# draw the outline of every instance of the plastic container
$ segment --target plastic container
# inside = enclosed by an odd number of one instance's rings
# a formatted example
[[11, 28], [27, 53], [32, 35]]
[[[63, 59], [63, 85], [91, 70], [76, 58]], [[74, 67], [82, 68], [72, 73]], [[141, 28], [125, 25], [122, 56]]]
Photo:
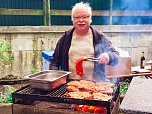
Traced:
[[49, 70], [50, 61], [53, 55], [54, 51], [50, 50], [51, 51], [42, 51], [43, 63], [43, 70]]

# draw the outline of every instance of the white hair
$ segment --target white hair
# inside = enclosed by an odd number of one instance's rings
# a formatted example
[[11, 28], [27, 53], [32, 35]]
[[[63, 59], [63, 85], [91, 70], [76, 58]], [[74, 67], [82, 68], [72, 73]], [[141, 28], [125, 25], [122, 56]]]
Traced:
[[[92, 9], [89, 3], [88, 2], [84, 3], [82, 1], [78, 3], [77, 3], [73, 6], [72, 11], [71, 20], [73, 21], [74, 14], [77, 9], [82, 8], [86, 8], [88, 12], [90, 15], [90, 20], [92, 17]], [[91, 19], [91, 21], [92, 21], [92, 20]]]

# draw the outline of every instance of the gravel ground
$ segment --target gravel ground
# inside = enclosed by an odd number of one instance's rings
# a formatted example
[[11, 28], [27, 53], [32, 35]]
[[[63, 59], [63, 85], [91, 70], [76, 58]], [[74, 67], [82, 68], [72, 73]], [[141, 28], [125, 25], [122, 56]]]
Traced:
[[134, 77], [131, 82], [128, 90], [120, 106], [120, 111], [126, 114], [152, 114], [152, 96], [151, 98], [152, 94], [152, 79], [148, 78], [148, 79], [144, 77]]

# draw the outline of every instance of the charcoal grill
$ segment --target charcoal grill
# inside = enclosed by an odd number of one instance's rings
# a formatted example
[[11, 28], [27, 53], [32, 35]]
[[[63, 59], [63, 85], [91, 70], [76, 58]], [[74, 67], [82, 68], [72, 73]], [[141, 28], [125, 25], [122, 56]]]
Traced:
[[[67, 85], [65, 84], [61, 86], [60, 87], [55, 89], [51, 91], [44, 91], [37, 89], [31, 88], [30, 85], [28, 85], [16, 91], [12, 94], [13, 103], [16, 104], [20, 104], [29, 105], [33, 103], [33, 102], [37, 100], [40, 101], [46, 101], [53, 102], [64, 103], [73, 104], [86, 105], [97, 106], [101, 106], [106, 107], [107, 111], [108, 114], [110, 114], [111, 106], [111, 101], [107, 101], [91, 100], [81, 99], [77, 99], [66, 97], [63, 95], [66, 93], [66, 89]], [[112, 101], [113, 100], [118, 96], [118, 86], [117, 89], [113, 96], [113, 97]]]

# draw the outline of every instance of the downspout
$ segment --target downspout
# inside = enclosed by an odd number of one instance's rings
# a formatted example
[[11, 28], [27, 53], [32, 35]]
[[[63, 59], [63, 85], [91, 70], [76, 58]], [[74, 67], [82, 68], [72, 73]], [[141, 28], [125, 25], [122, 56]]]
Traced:
[[112, 10], [113, 4], [113, 0], [110, 0], [110, 4], [109, 17], [109, 25], [112, 25]]
[[48, 26], [51, 25], [50, 11], [50, 0], [43, 0], [43, 12], [44, 22], [44, 26]]

